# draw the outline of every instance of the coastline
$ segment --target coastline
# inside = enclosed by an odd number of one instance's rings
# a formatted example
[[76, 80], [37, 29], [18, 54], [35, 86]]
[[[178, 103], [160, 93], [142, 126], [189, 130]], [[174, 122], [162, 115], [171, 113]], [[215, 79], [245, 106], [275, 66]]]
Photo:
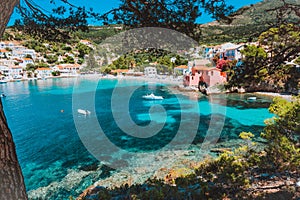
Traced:
[[292, 95], [283, 93], [279, 93], [267, 92], [254, 92], [254, 94], [263, 95], [263, 96], [267, 96], [275, 98], [276, 97], [280, 97], [286, 100], [291, 101], [292, 101]]

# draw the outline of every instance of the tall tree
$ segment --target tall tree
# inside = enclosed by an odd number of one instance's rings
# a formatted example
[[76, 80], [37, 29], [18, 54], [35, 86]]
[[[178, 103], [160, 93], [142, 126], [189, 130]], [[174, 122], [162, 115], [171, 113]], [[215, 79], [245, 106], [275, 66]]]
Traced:
[[6, 24], [7, 24], [9, 20], [11, 15], [14, 8], [19, 2], [19, 0], [1, 0], [0, 5], [1, 12], [0, 13], [0, 36], [2, 36], [5, 30]]
[[[16, 151], [11, 132], [8, 126], [3, 110], [1, 99], [0, 100], [0, 199], [27, 199], [26, 191], [22, 173], [19, 163], [17, 158]], [[7, 23], [8, 23], [10, 17], [15, 6], [19, 1], [17, 0], [1, 0], [0, 5], [0, 37], [3, 34]]]

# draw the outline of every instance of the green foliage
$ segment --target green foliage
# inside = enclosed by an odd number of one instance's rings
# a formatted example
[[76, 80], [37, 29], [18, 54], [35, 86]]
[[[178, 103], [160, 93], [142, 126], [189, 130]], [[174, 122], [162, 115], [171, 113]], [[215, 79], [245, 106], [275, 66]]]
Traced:
[[27, 63], [25, 70], [27, 71], [31, 71], [31, 72], [35, 71], [38, 67], [36, 65], [29, 63], [28, 65]]
[[253, 136], [255, 135], [250, 132], [242, 132], [242, 134], [241, 132], [239, 136], [241, 136], [239, 137], [245, 140], [251, 140], [251, 138], [255, 137]]
[[241, 50], [241, 52], [245, 57], [246, 55], [247, 59], [254, 59], [258, 57], [259, 58], [263, 58], [261, 59], [267, 58], [267, 54], [263, 48], [261, 47], [260, 47], [253, 45], [247, 45], [245, 49]]
[[300, 56], [296, 58], [295, 61], [296, 64], [300, 64]]
[[63, 47], [62, 45], [62, 50], [69, 52], [73, 51], [72, 50], [72, 47], [70, 46], [64, 45]]
[[283, 99], [279, 98], [274, 98], [274, 103], [270, 106], [269, 111], [277, 115], [271, 119], [265, 121], [267, 125], [262, 136], [270, 142], [266, 150], [268, 154], [268, 157], [273, 164], [277, 167], [283, 169], [294, 169], [300, 166], [300, 150], [299, 146], [300, 136], [300, 96], [296, 96], [293, 101], [289, 102]]
[[58, 61], [58, 56], [56, 55], [46, 55], [47, 62], [50, 64], [52, 64]]
[[38, 62], [40, 63], [36, 63], [35, 66], [37, 68], [47, 68], [50, 66], [48, 64], [43, 62]]
[[113, 27], [114, 26], [104, 26], [100, 27], [91, 27], [89, 31], [88, 32], [78, 31], [73, 34], [75, 35], [82, 39], [86, 39], [91, 41], [94, 43], [99, 44], [105, 40], [106, 38], [111, 37], [115, 35], [121, 31], [121, 30], [118, 29]]
[[54, 76], [60, 76], [60, 72], [58, 71], [53, 71], [52, 74]]
[[171, 0], [167, 2], [161, 0], [153, 1], [143, 1], [139, 0], [135, 1], [131, 0], [122, 0], [118, 8], [113, 9], [101, 16], [105, 24], [121, 24], [128, 28], [151, 27], [161, 27], [175, 30], [185, 34], [197, 40], [200, 38], [200, 31], [197, 30], [198, 26], [195, 22], [197, 18], [201, 16], [201, 8], [211, 15], [216, 19], [222, 19], [227, 18], [226, 16], [232, 12], [233, 8], [232, 6], [226, 4], [223, 0], [215, 2], [216, 1], [201, 1], [187, 0], [183, 1], [179, 0]]
[[[187, 64], [187, 60], [183, 57], [170, 52], [158, 49], [148, 49], [146, 50], [142, 50], [138, 52], [131, 52], [126, 54], [122, 56], [118, 59], [114, 61], [113, 62], [109, 67], [113, 68], [114, 69], [125, 69], [134, 68], [134, 65], [136, 70], [143, 71], [145, 67], [149, 66], [150, 63], [154, 63], [158, 73], [173, 73], [174, 66], [175, 67], [179, 65], [185, 65]], [[171, 60], [172, 57], [175, 57], [176, 59], [175, 63], [172, 63]]]
[[40, 42], [36, 40], [28, 40], [30, 41], [26, 41], [24, 44], [24, 46], [30, 49], [34, 49], [37, 52], [46, 52], [47, 50], [47, 48]]
[[92, 49], [86, 45], [82, 44], [83, 43], [78, 43], [76, 47], [76, 49], [77, 49], [79, 53], [78, 57], [83, 58], [84, 58], [84, 56], [89, 54], [90, 53]]
[[235, 68], [233, 73], [229, 75], [228, 87], [239, 86], [248, 87], [248, 91], [266, 90], [276, 92], [286, 92], [286, 91], [295, 93], [299, 88], [298, 83], [300, 80], [300, 75], [293, 66], [288, 66], [284, 64], [286, 61], [290, 61], [298, 56], [300, 49], [299, 45], [294, 45], [300, 43], [300, 27], [296, 25], [289, 24], [285, 25], [281, 25], [276, 28], [271, 28], [267, 31], [263, 32], [259, 37], [260, 46], [248, 45], [241, 52], [244, 56], [243, 61], [243, 65]]
[[67, 57], [63, 59], [64, 63], [70, 64], [74, 64], [75, 62], [74, 57], [70, 56], [67, 56]]
[[8, 47], [7, 47], [4, 49], [10, 52], [12, 52], [12, 49]]

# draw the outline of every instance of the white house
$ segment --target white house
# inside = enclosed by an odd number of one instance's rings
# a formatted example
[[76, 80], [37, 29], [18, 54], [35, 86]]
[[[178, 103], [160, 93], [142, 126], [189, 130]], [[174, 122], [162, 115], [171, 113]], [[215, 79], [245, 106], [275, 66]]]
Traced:
[[25, 69], [28, 63], [29, 64], [34, 64], [34, 61], [30, 58], [23, 58], [22, 61], [22, 63], [18, 64], [24, 68], [22, 69]]
[[146, 67], [144, 70], [144, 72], [145, 76], [152, 77], [156, 77], [157, 75], [157, 69], [154, 67]]
[[14, 77], [12, 78], [17, 79], [22, 78], [23, 74], [23, 68], [20, 66], [11, 66], [10, 68], [9, 66], [10, 72], [11, 73], [9, 73], [11, 77]]
[[6, 58], [10, 56], [11, 56], [11, 52], [5, 49], [0, 49], [0, 58]]
[[59, 71], [61, 74], [61, 76], [65, 75], [70, 76], [70, 75], [72, 76], [76, 76], [80, 74], [80, 65], [78, 64], [61, 64], [59, 65], [58, 65], [52, 68], [55, 71]]
[[51, 76], [52, 76], [52, 69], [50, 68], [39, 68], [34, 71], [37, 73], [37, 78], [45, 78]]
[[1, 74], [6, 76], [10, 76], [10, 68], [4, 65], [0, 65], [0, 72]]
[[1, 59], [0, 60], [0, 65], [13, 66], [14, 66], [16, 61], [15, 60]]
[[12, 56], [18, 58], [23, 58], [27, 56], [25, 55], [30, 55], [34, 60], [36, 57], [36, 53], [33, 49], [29, 49], [23, 48], [25, 49], [21, 49], [13, 50], [12, 52]]

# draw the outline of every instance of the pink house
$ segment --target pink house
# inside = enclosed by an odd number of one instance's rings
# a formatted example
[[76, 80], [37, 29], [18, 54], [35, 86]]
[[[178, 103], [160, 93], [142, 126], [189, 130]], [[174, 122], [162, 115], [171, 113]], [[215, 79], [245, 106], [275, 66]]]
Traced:
[[221, 72], [221, 70], [220, 69], [203, 66], [197, 66], [193, 67], [191, 72], [190, 74], [185, 76], [184, 81], [184, 86], [191, 86], [198, 87], [200, 81], [204, 81], [205, 82], [207, 86], [213, 86], [218, 84], [222, 84], [226, 83], [226, 72]]

